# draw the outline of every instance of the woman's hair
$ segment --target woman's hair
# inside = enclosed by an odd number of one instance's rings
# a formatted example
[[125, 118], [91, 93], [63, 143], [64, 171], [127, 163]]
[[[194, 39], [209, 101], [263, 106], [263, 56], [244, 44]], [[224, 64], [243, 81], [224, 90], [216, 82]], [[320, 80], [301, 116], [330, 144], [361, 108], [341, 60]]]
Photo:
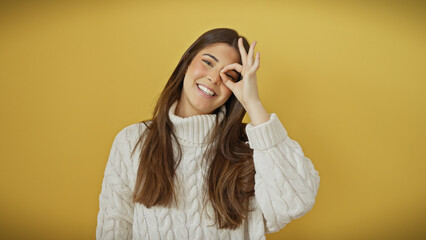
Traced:
[[[165, 86], [153, 111], [153, 117], [151, 121], [142, 121], [147, 127], [137, 142], [132, 154], [138, 144], [143, 142], [141, 148], [140, 161], [133, 196], [133, 201], [143, 204], [148, 208], [156, 205], [168, 207], [173, 200], [177, 200], [174, 185], [176, 169], [180, 162], [182, 155], [181, 148], [178, 143], [178, 156], [173, 155], [172, 141], [178, 142], [173, 130], [173, 124], [168, 115], [171, 105], [180, 98], [183, 86], [183, 81], [186, 70], [193, 59], [200, 50], [214, 43], [226, 43], [235, 49], [239, 54], [238, 41], [240, 36], [243, 40], [244, 49], [248, 52], [250, 46], [247, 40], [233, 29], [223, 28], [217, 28], [204, 33], [186, 50]], [[254, 179], [255, 171], [252, 156], [253, 152], [246, 143], [247, 137], [245, 130], [246, 125], [242, 120], [246, 112], [244, 108], [232, 93], [230, 97], [226, 102], [226, 113], [221, 123], [216, 116], [216, 124], [209, 139], [207, 151], [203, 154], [209, 166], [206, 178], [206, 192], [215, 212], [215, 221], [219, 228], [235, 229], [246, 219], [249, 208], [249, 200], [254, 194]], [[220, 107], [213, 111], [216, 115], [220, 111]], [[239, 63], [241, 64], [241, 55]]]

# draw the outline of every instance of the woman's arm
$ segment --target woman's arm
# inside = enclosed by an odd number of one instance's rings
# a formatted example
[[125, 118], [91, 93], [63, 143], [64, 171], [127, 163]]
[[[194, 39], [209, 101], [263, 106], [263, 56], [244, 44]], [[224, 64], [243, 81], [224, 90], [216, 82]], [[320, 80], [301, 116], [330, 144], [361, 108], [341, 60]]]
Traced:
[[134, 206], [132, 199], [132, 190], [129, 183], [129, 176], [131, 169], [130, 158], [127, 153], [122, 149], [127, 149], [128, 142], [126, 139], [126, 128], [117, 134], [113, 142], [107, 164], [105, 169], [101, 192], [99, 198], [99, 211], [97, 217], [96, 239], [132, 239], [133, 212]]
[[292, 220], [302, 216], [312, 209], [318, 191], [320, 178], [310, 159], [306, 158], [299, 144], [295, 141], [288, 137], [287, 132], [279, 120], [276, 114], [272, 113], [268, 121], [258, 125], [254, 126], [250, 123], [246, 127], [250, 148], [254, 149], [253, 156], [256, 173], [255, 178], [255, 196], [263, 213], [265, 224], [265, 233], [270, 233], [277, 232]]
[[[254, 49], [256, 42], [251, 43], [248, 54], [244, 48], [242, 37], [238, 41], [242, 64], [236, 63], [225, 66], [221, 71], [222, 81], [233, 93], [246, 110], [252, 122], [246, 126], [246, 130], [250, 146], [254, 151], [253, 156], [256, 173], [255, 178], [255, 195], [265, 218], [265, 233], [277, 232], [293, 219], [300, 217], [310, 210], [313, 206], [319, 185], [319, 176], [311, 161], [305, 157], [299, 144], [288, 137], [286, 131], [275, 114], [269, 115], [263, 107], [259, 98], [256, 73], [260, 65], [260, 55], [259, 51], [254, 57]], [[235, 70], [241, 74], [243, 79], [237, 82], [231, 81], [224, 73], [230, 70]]]

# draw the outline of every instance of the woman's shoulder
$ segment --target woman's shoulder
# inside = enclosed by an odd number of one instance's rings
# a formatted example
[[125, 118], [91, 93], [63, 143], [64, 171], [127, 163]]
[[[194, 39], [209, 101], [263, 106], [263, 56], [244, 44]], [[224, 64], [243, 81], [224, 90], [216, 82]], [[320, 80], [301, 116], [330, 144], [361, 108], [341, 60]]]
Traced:
[[146, 120], [140, 122], [134, 123], [126, 126], [119, 131], [116, 136], [116, 141], [121, 142], [119, 143], [128, 142], [132, 142], [139, 139], [141, 135], [145, 132], [152, 122], [152, 120]]

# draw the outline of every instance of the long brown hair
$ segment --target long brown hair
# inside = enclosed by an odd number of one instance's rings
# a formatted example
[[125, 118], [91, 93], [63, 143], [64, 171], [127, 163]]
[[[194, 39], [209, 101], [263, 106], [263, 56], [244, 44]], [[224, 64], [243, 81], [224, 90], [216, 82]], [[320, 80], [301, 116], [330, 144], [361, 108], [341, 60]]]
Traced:
[[[226, 43], [235, 48], [239, 54], [238, 41], [240, 36], [243, 40], [244, 47], [247, 52], [250, 46], [247, 40], [233, 29], [223, 28], [216, 28], [204, 33], [186, 50], [165, 86], [153, 111], [153, 119], [142, 122], [148, 127], [140, 137], [133, 151], [139, 143], [143, 143], [141, 148], [140, 161], [133, 196], [133, 201], [144, 205], [148, 208], [156, 205], [168, 207], [172, 201], [177, 199], [174, 185], [176, 169], [180, 162], [183, 152], [179, 146], [177, 157], [173, 155], [172, 140], [178, 142], [173, 129], [173, 124], [168, 115], [171, 105], [180, 98], [186, 69], [199, 51], [205, 47], [214, 43]], [[209, 168], [207, 172], [205, 188], [215, 213], [215, 222], [220, 228], [235, 229], [246, 219], [249, 208], [249, 200], [254, 194], [254, 179], [255, 171], [252, 156], [253, 152], [246, 143], [247, 137], [245, 130], [246, 125], [242, 120], [246, 112], [244, 108], [232, 93], [226, 104], [226, 113], [221, 123], [216, 117], [216, 124], [212, 132], [207, 150], [204, 154], [204, 158], [208, 160]], [[220, 108], [214, 110], [214, 114], [218, 113]]]

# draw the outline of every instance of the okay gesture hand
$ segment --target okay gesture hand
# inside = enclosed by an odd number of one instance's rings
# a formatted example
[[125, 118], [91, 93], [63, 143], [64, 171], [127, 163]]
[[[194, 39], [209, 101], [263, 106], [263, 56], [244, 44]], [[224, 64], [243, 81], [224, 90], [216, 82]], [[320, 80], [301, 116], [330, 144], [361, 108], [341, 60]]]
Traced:
[[[258, 93], [257, 80], [256, 71], [258, 70], [260, 63], [260, 52], [257, 53], [255, 58], [253, 62], [254, 48], [257, 42], [255, 40], [251, 45], [248, 54], [244, 48], [242, 38], [239, 38], [238, 45], [241, 57], [242, 64], [234, 63], [226, 66], [220, 71], [221, 78], [224, 84], [230, 89], [246, 110], [248, 110], [248, 106], [259, 103], [260, 101]], [[228, 71], [234, 69], [242, 75], [242, 80], [237, 82], [233, 82], [225, 73]]]

